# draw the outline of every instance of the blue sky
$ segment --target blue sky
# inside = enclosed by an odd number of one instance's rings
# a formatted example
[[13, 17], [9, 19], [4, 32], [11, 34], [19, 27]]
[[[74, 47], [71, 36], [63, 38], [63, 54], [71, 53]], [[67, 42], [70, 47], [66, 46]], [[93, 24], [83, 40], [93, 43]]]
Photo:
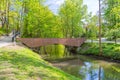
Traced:
[[[88, 12], [92, 12], [93, 14], [97, 14], [96, 13], [98, 10], [98, 0], [83, 0], [84, 4], [86, 4], [88, 7]], [[49, 5], [49, 7], [56, 15], [58, 8], [59, 10], [59, 6], [65, 1], [63, 0], [47, 0], [46, 5]]]
[[57, 11], [62, 3], [64, 3], [64, 0], [46, 0], [48, 1], [44, 4], [48, 5], [51, 10], [55, 13], [57, 13]]
[[99, 9], [98, 1], [100, 0], [82, 0], [84, 1], [84, 5], [85, 3], [88, 7], [88, 12], [93, 12], [91, 13], [96, 14]]

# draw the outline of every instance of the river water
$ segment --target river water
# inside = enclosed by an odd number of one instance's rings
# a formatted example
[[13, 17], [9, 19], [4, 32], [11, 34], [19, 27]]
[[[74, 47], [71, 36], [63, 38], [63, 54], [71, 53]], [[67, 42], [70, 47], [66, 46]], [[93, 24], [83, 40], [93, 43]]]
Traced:
[[120, 80], [120, 63], [111, 62], [97, 59], [88, 57], [86, 56], [79, 56], [79, 57], [75, 59], [69, 60], [58, 62], [52, 62], [53, 66], [57, 67], [66, 72], [79, 78], [83, 80]]

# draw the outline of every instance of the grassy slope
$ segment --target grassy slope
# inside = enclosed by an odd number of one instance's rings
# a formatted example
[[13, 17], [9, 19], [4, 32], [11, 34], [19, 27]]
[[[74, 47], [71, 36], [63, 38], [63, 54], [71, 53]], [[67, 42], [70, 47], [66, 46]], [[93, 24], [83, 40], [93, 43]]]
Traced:
[[19, 47], [18, 48], [17, 50], [15, 47], [8, 47], [10, 48], [6, 47], [8, 48], [1, 48], [0, 51], [0, 80], [81, 80], [64, 72], [52, 66], [52, 65], [45, 61], [41, 59], [39, 55], [35, 53], [28, 49]]

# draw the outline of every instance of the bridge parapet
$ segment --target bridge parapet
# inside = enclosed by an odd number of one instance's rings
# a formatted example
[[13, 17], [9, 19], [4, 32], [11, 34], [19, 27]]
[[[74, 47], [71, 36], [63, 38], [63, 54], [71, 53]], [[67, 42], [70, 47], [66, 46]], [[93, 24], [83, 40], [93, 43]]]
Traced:
[[18, 38], [17, 40], [21, 41], [23, 43], [27, 46], [30, 47], [34, 47], [32, 48], [36, 47], [45, 46], [55, 44], [60, 44], [68, 46], [76, 46], [77, 47], [82, 46], [80, 45], [84, 43], [86, 39], [84, 38]]

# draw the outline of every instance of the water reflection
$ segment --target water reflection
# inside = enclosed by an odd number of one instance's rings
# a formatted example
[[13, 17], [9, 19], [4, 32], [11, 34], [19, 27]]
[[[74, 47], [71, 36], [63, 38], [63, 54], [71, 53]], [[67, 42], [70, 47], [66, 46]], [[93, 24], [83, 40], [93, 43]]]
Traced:
[[[87, 57], [86, 56], [84, 61], [84, 59], [81, 59], [83, 57], [83, 55], [80, 59], [68, 60], [70, 61], [65, 61], [61, 62], [53, 63], [53, 65], [61, 69], [66, 72], [79, 78], [83, 80], [120, 80], [120, 65], [119, 63], [109, 62], [101, 60], [92, 60], [92, 61]], [[85, 60], [87, 59], [88, 59], [90, 60]]]
[[84, 62], [84, 64], [81, 68], [79, 72], [79, 74], [83, 76], [83, 80], [103, 80], [104, 78], [104, 71], [102, 67], [98, 65], [88, 62]]

